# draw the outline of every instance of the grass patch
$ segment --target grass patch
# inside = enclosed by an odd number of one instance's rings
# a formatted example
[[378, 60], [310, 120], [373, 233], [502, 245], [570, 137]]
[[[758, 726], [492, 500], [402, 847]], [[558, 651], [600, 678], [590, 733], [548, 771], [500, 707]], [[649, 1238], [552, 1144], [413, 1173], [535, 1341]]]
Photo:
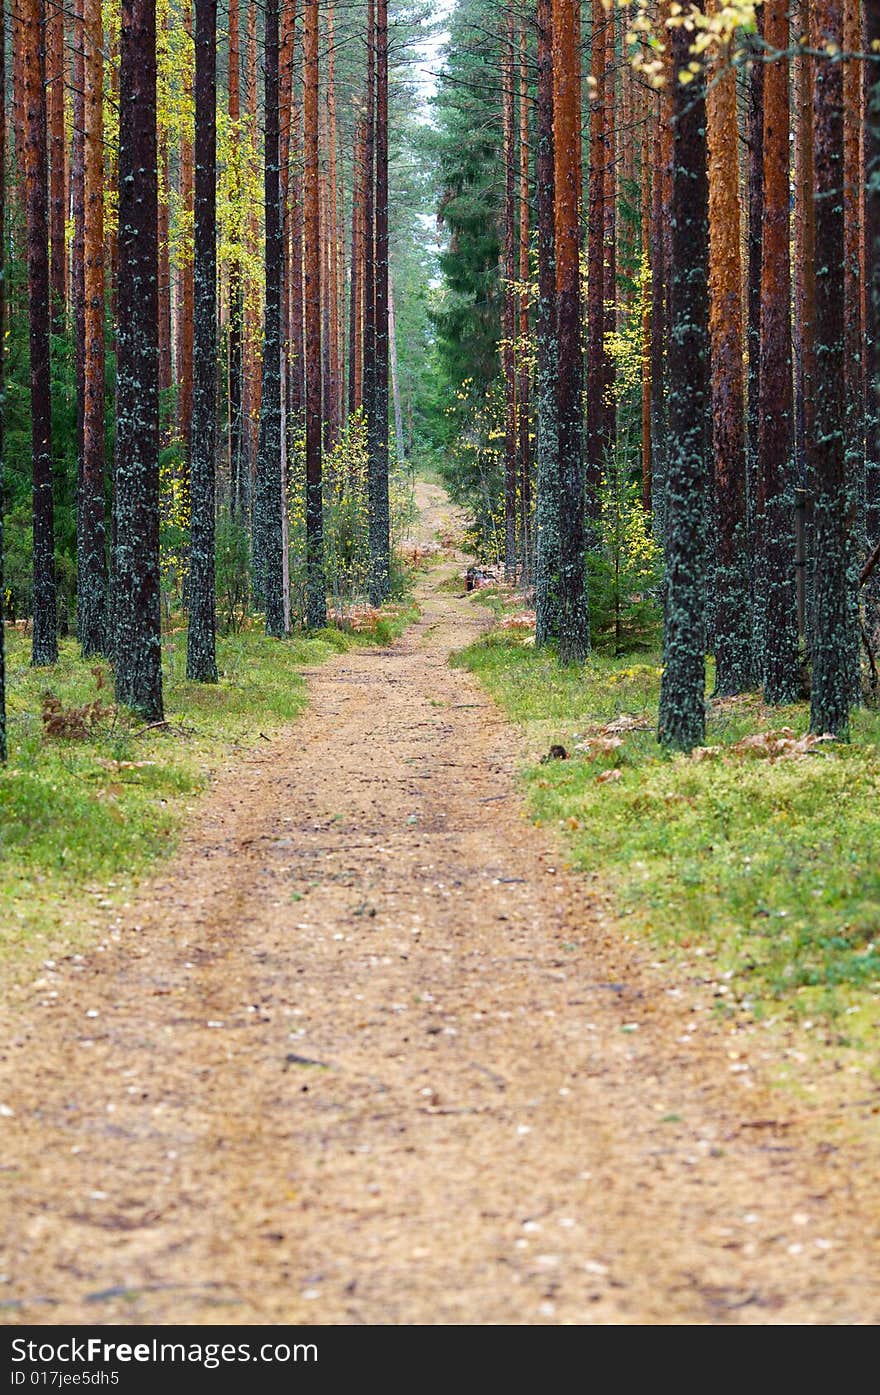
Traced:
[[[329, 629], [280, 641], [268, 639], [255, 624], [217, 641], [220, 681], [214, 686], [186, 681], [186, 632], [172, 629], [162, 640], [166, 727], [156, 730], [112, 704], [113, 682], [109, 664], [82, 660], [74, 640], [62, 641], [58, 665], [50, 669], [30, 668], [30, 640], [13, 629], [7, 631], [8, 766], [0, 771], [0, 965], [7, 976], [16, 974], [34, 954], [63, 943], [72, 948], [88, 942], [105, 921], [101, 913], [123, 901], [157, 861], [173, 850], [181, 823], [190, 802], [224, 760], [297, 718], [307, 703], [303, 671], [355, 646], [390, 643], [419, 612], [410, 601], [372, 612], [358, 630]], [[60, 701], [62, 714], [97, 703], [104, 710], [83, 740], [51, 736], [43, 723], [42, 712], [47, 692]]]
[[836, 1022], [837, 1040], [876, 1045], [880, 1001], [880, 716], [871, 710], [854, 713], [852, 741], [772, 758], [760, 748], [736, 748], [745, 737], [788, 727], [797, 735], [807, 732], [809, 713], [805, 704], [769, 711], [756, 696], [710, 703], [707, 742], [721, 749], [698, 760], [661, 752], [655, 738], [660, 669], [656, 655], [637, 661], [596, 654], [580, 669], [560, 669], [551, 654], [536, 650], [516, 634], [494, 632], [459, 656], [457, 661], [476, 673], [510, 716], [524, 727], [536, 757], [559, 742], [572, 758], [533, 764], [524, 773], [534, 821], [562, 828], [575, 866], [597, 876], [629, 923], [662, 944], [705, 956], [717, 981], [720, 1012], [743, 1010], [758, 1016], [780, 1009]]

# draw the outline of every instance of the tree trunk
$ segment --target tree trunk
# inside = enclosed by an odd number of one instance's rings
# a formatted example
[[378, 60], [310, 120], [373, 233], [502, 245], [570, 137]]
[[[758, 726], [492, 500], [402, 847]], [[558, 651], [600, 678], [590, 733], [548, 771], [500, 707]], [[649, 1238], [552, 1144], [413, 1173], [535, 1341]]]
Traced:
[[[703, 742], [705, 734], [705, 520], [707, 489], [706, 413], [708, 402], [708, 188], [706, 164], [705, 78], [701, 69], [687, 86], [673, 80], [673, 145], [672, 200], [670, 211], [671, 259], [668, 366], [669, 374], [666, 547], [667, 572], [658, 740], [666, 746], [687, 752]], [[691, 62], [689, 33], [678, 27], [671, 35], [672, 67], [676, 75]]]
[[170, 244], [170, 163], [168, 130], [160, 127], [159, 136], [159, 160], [162, 173], [159, 196], [159, 284], [158, 289], [159, 319], [158, 324], [159, 362], [160, 421], [163, 444], [169, 440], [173, 433], [169, 398], [174, 380], [172, 356], [172, 290]]
[[43, 5], [40, 0], [22, 0], [23, 71], [26, 119], [26, 165], [27, 249], [30, 341], [33, 514], [33, 626], [32, 663], [37, 666], [54, 664], [57, 659], [57, 609], [54, 552], [54, 513], [51, 434], [50, 303], [47, 192], [47, 153], [44, 57], [42, 38]]
[[587, 304], [586, 473], [589, 517], [593, 534], [598, 530], [600, 489], [610, 444], [606, 433], [608, 423], [603, 401], [605, 382], [605, 275], [604, 271], [605, 197], [606, 192], [604, 131], [605, 125], [606, 14], [601, 0], [592, 0], [591, 49], [592, 94], [590, 104], [590, 129], [588, 198], [587, 257], [588, 263]]
[[365, 103], [364, 223], [363, 244], [363, 346], [362, 355], [363, 401], [365, 410], [368, 460], [373, 458], [376, 448], [375, 386], [375, 83], [376, 77], [375, 0], [367, 0], [367, 65]]
[[[814, 116], [816, 283], [815, 317], [817, 368], [815, 398], [815, 430], [810, 454], [815, 493], [813, 505], [815, 551], [813, 588], [814, 608], [813, 657], [810, 730], [847, 738], [852, 691], [849, 634], [851, 619], [848, 591], [852, 502], [846, 468], [845, 421], [847, 406], [845, 304], [844, 121], [844, 74], [841, 62], [820, 57], [815, 63]], [[841, 0], [813, 0], [813, 48], [834, 44], [839, 53], [843, 43], [843, 18]]]
[[[117, 345], [117, 330], [119, 311], [118, 292], [119, 255], [118, 209], [116, 217], [105, 216], [105, 264], [109, 286], [108, 338], [115, 351]], [[119, 110], [119, 37], [115, 28], [111, 28], [106, 76], [108, 81], [108, 104]], [[108, 186], [115, 189], [119, 184], [118, 145], [108, 144], [106, 179]]]
[[216, 301], [217, 263], [216, 184], [217, 152], [216, 111], [216, 56], [217, 0], [195, 0], [195, 126], [193, 425], [190, 465], [191, 508], [187, 677], [194, 682], [217, 682], [216, 643], [215, 547], [215, 497], [217, 318]]
[[305, 381], [303, 275], [303, 245], [302, 102], [295, 101], [293, 115], [292, 148], [295, 167], [290, 203], [290, 249], [289, 258], [290, 280], [290, 328], [292, 350], [290, 383], [291, 388], [288, 409], [299, 425], [305, 402]]
[[532, 535], [532, 496], [530, 428], [529, 319], [530, 247], [529, 126], [528, 59], [525, 27], [521, 20], [519, 37], [520, 59], [519, 84], [519, 124], [520, 132], [519, 155], [519, 278], [520, 286], [519, 299], [517, 396], [520, 518], [520, 552], [523, 580], [528, 586], [533, 578]]
[[[84, 498], [83, 467], [85, 384], [85, 82], [85, 0], [75, 0], [72, 40], [73, 50], [72, 97], [72, 129], [70, 178], [73, 227], [70, 274], [71, 301], [76, 383], [77, 483], [77, 566], [79, 571], [83, 548], [83, 516], [82, 503]], [[78, 635], [82, 633], [81, 621], [78, 620]], [[80, 599], [78, 582], [77, 603], [79, 609]]]
[[307, 624], [311, 629], [326, 625], [326, 599], [323, 539], [321, 338], [321, 248], [320, 241], [318, 104], [319, 88], [319, 0], [304, 0], [304, 133], [305, 291], [304, 298], [306, 354], [306, 480]]
[[228, 304], [228, 410], [230, 493], [230, 509], [235, 518], [242, 521], [246, 515], [246, 496], [244, 476], [242, 402], [243, 344], [242, 340], [244, 307], [243, 284], [240, 260], [240, 215], [238, 211], [241, 200], [239, 173], [241, 165], [240, 48], [240, 23], [239, 0], [229, 0], [228, 13], [228, 112], [230, 127], [230, 140], [234, 143], [230, 196], [237, 212], [231, 223], [234, 229], [229, 261]]
[[[797, 569], [798, 629], [808, 652], [810, 648], [808, 616], [809, 605], [806, 582], [806, 551], [812, 552], [812, 488], [807, 469], [807, 448], [813, 434], [815, 371], [814, 320], [815, 300], [815, 273], [812, 104], [813, 100], [813, 58], [806, 52], [795, 57], [793, 90], [794, 110], [794, 233], [793, 288], [794, 320], [797, 330], [795, 341], [795, 474], [798, 487]], [[811, 0], [800, 0], [798, 11], [798, 36], [809, 42]]]
[[100, 0], [85, 0], [84, 31], [84, 370], [82, 472], [79, 504], [78, 593], [78, 631], [84, 657], [105, 652], [107, 645], [107, 576], [105, 498], [105, 293], [103, 147], [103, 26]]
[[[646, 515], [650, 515], [653, 506], [652, 407], [652, 291], [650, 275], [646, 275], [642, 292], [642, 362], [641, 385], [642, 390], [641, 493], [642, 505]], [[652, 139], [650, 127], [651, 95], [646, 91], [643, 102], [643, 119], [641, 149], [641, 244], [643, 274], [650, 273], [651, 243], [652, 186], [650, 154]]]
[[376, 223], [375, 242], [376, 275], [375, 284], [375, 394], [376, 448], [370, 462], [370, 603], [376, 607], [388, 599], [390, 588], [390, 518], [389, 485], [389, 171], [388, 128], [388, 0], [376, 0], [376, 121], [375, 154], [376, 185], [375, 202]]
[[264, 186], [265, 214], [265, 311], [255, 517], [255, 544], [259, 559], [259, 584], [266, 616], [266, 634], [281, 638], [285, 633], [283, 596], [282, 497], [281, 460], [282, 438], [281, 403], [281, 319], [282, 229], [280, 192], [279, 93], [279, 0], [267, 0], [265, 42], [265, 163]]
[[[184, 496], [188, 497], [189, 460], [192, 432], [193, 377], [194, 289], [193, 248], [191, 241], [187, 238], [179, 255], [178, 352], [177, 361], [178, 403], [178, 432], [186, 448], [182, 472]], [[193, 142], [188, 133], [182, 136], [180, 152], [180, 203], [181, 215], [187, 232], [193, 227], [194, 196]], [[192, 71], [189, 62], [183, 64], [182, 79], [185, 100], [188, 104], [192, 99]], [[192, 0], [182, 0], [184, 25], [188, 35], [192, 36]]]
[[[242, 419], [243, 424], [242, 493], [245, 515], [253, 515], [255, 504], [253, 499], [260, 410], [260, 348], [262, 332], [260, 283], [256, 277], [248, 276], [244, 285]], [[243, 155], [254, 174], [259, 166], [258, 135], [257, 44], [257, 0], [249, 0], [247, 24], [245, 72], [245, 102], [248, 119], [248, 149]], [[244, 234], [248, 259], [252, 265], [259, 254], [259, 223], [256, 205], [252, 203], [244, 221]]]
[[590, 641], [585, 566], [583, 436], [583, 351], [581, 339], [581, 305], [579, 273], [581, 162], [580, 0], [553, 0], [552, 15], [553, 31], [556, 257], [558, 332], [558, 414], [560, 483], [559, 648], [559, 661], [564, 664], [582, 663], [588, 652]]
[[45, 13], [46, 73], [50, 194], [49, 233], [51, 260], [51, 313], [54, 334], [63, 334], [66, 302], [65, 122], [64, 103], [64, 12], [62, 0], [46, 0]]
[[[4, 234], [0, 239], [0, 763], [5, 764], [7, 760], [7, 730], [5, 664], [5, 592], [3, 572], [4, 543], [3, 528], [5, 509], [4, 442], [6, 291], [5, 281], [6, 267], [6, 239]], [[0, 0], [0, 91], [3, 95], [0, 105], [0, 229], [5, 230], [6, 200], [6, 100], [6, 20], [4, 0]]]
[[668, 267], [669, 259], [668, 251], [669, 231], [666, 214], [666, 155], [671, 136], [668, 116], [669, 94], [664, 88], [656, 98], [656, 107], [651, 214], [651, 394], [652, 513], [653, 535], [661, 544], [665, 544], [666, 502], [666, 471], [668, 420], [667, 416], [665, 347], [667, 340], [669, 301]]
[[118, 359], [117, 366], [116, 507], [114, 586], [115, 620], [115, 688], [117, 701], [139, 712], [148, 721], [163, 720], [159, 560], [158, 377], [158, 218], [156, 102], [156, 10], [151, 0], [123, 0], [120, 55]]
[[503, 263], [502, 271], [504, 304], [502, 359], [505, 395], [504, 472], [505, 527], [505, 574], [508, 580], [515, 580], [517, 569], [517, 418], [515, 353], [516, 319], [515, 262], [516, 182], [514, 159], [514, 83], [513, 72], [514, 18], [512, 6], [508, 3], [506, 13], [506, 31], [502, 37], [501, 72], [502, 87], [503, 153], [505, 176]]
[[603, 372], [602, 399], [603, 437], [612, 456], [616, 447], [615, 365], [613, 357], [607, 350], [608, 337], [617, 331], [617, 182], [616, 95], [615, 11], [613, 6], [605, 21], [605, 61], [602, 140], [603, 148], [604, 199], [603, 206], [604, 229], [603, 236], [603, 303], [604, 325], [602, 368]]
[[[863, 162], [865, 270], [866, 290], [865, 304], [866, 406], [866, 529], [868, 550], [872, 551], [880, 541], [880, 58], [876, 57], [867, 65], [864, 122]], [[880, 640], [880, 572], [876, 568], [867, 584], [865, 599], [867, 632], [875, 644]], [[880, 5], [872, 3], [865, 6], [867, 52], [875, 54], [874, 44], [880, 49]]]
[[[748, 239], [746, 296], [747, 306], [747, 498], [751, 591], [753, 670], [752, 685], [759, 686], [763, 680], [764, 625], [759, 598], [760, 592], [758, 546], [758, 490], [760, 422], [760, 358], [761, 270], [763, 255], [763, 142], [765, 65], [759, 55], [752, 65], [748, 83], [747, 127], [748, 135]], [[757, 12], [758, 40], [764, 37], [765, 11], [762, 5]]]
[[555, 248], [555, 166], [553, 120], [553, 48], [551, 0], [537, 0], [538, 55], [537, 140], [536, 170], [538, 217], [537, 394], [536, 568], [535, 573], [536, 613], [536, 645], [543, 646], [558, 634], [559, 504], [560, 475], [558, 445], [557, 386], [558, 365]]
[[[861, 701], [860, 658], [861, 654], [859, 560], [866, 541], [865, 421], [864, 417], [861, 237], [861, 109], [862, 61], [850, 58], [843, 65], [844, 299], [845, 303], [844, 344], [846, 474], [852, 494], [849, 511], [852, 538], [849, 550], [850, 570], [847, 585], [850, 618], [846, 633], [849, 649], [852, 703], [857, 704]], [[843, 51], [857, 54], [862, 48], [861, 0], [843, 0]]]
[[363, 332], [363, 225], [366, 191], [364, 186], [365, 168], [365, 118], [360, 114], [356, 119], [353, 172], [353, 192], [351, 215], [351, 267], [350, 290], [348, 407], [349, 415], [354, 415], [363, 403], [362, 366]]
[[[763, 676], [765, 701], [774, 704], [792, 703], [798, 695], [797, 603], [796, 599], [793, 440], [793, 405], [790, 312], [791, 285], [789, 235], [790, 168], [788, 62], [782, 59], [766, 64], [764, 77], [763, 194], [760, 330], [759, 444], [757, 495], [758, 602], [763, 625]], [[767, 0], [765, 7], [765, 39], [773, 51], [785, 52], [789, 41], [788, 0]]]
[[327, 186], [327, 241], [328, 263], [327, 289], [328, 303], [328, 371], [326, 413], [329, 445], [338, 443], [342, 422], [342, 368], [339, 356], [339, 325], [340, 315], [338, 274], [338, 250], [339, 238], [337, 194], [338, 190], [335, 51], [335, 25], [333, 0], [329, 0], [325, 21], [327, 30], [328, 63], [327, 70], [327, 131], [328, 153]]
[[722, 697], [740, 693], [749, 689], [752, 669], [747, 540], [743, 364], [742, 299], [738, 162], [730, 157], [738, 142], [735, 71], [715, 72], [707, 97], [710, 260], [709, 264], [712, 428], [716, 510], [715, 625], [716, 692]]
[[398, 463], [403, 463], [406, 457], [406, 445], [404, 437], [397, 350], [393, 278], [389, 275], [389, 351], [395, 431], [396, 454]]
[[280, 372], [280, 488], [282, 603], [284, 634], [289, 633], [291, 624], [288, 488], [289, 461], [293, 437], [288, 412], [292, 380], [292, 305], [291, 284], [293, 276], [290, 229], [290, 157], [293, 134], [293, 89], [297, 10], [296, 0], [290, 0], [281, 6], [280, 29], [279, 122], [279, 179], [280, 183], [281, 275], [280, 333], [281, 341]]

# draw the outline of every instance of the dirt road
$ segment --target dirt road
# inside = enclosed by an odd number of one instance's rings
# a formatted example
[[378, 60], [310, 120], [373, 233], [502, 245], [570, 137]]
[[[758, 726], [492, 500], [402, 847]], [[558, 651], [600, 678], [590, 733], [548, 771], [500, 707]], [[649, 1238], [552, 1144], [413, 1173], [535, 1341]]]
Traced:
[[[448, 666], [449, 654], [478, 636], [486, 613], [440, 586], [456, 569], [448, 562], [427, 573], [421, 587], [422, 617], [392, 649], [344, 654], [310, 675], [311, 708], [285, 735], [221, 771], [174, 860], [94, 954], [58, 961], [4, 1029], [0, 1130], [0, 1302], [6, 1322], [869, 1323], [880, 1321], [877, 1160], [835, 1123], [824, 1127], [763, 1087], [757, 1037], [735, 1042], [670, 966], [651, 966], [649, 952], [624, 941], [578, 880], [562, 869], [559, 847], [525, 820], [514, 784], [520, 740], [472, 679]], [[445, 509], [439, 490], [420, 488], [432, 529]]]

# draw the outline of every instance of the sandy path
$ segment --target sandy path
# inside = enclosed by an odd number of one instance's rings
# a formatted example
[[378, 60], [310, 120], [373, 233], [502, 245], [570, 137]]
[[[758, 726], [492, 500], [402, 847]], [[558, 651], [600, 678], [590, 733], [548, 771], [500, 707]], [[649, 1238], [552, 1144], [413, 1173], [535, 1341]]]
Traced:
[[[792, 1107], [762, 1090], [757, 1060], [701, 1012], [692, 987], [613, 934], [546, 834], [525, 822], [514, 788], [518, 738], [472, 680], [446, 663], [486, 623], [483, 611], [436, 587], [454, 568], [447, 562], [423, 581], [423, 617], [390, 651], [347, 653], [310, 675], [311, 709], [286, 735], [221, 773], [174, 861], [99, 951], [79, 963], [61, 960], [13, 1018], [0, 1065], [0, 1098], [15, 1114], [0, 1118], [0, 1296], [8, 1322], [875, 1322], [880, 1320], [877, 1160], [838, 1127], [762, 1127]], [[421, 487], [434, 526], [442, 503], [438, 491]]]

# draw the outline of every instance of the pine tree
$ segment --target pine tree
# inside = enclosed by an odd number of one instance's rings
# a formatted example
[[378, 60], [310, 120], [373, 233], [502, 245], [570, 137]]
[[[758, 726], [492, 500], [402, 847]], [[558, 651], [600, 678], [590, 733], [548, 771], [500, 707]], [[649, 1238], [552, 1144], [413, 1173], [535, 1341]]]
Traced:
[[517, 570], [517, 402], [514, 343], [516, 332], [516, 300], [515, 225], [516, 221], [514, 147], [514, 117], [515, 113], [513, 52], [514, 34], [514, 18], [512, 4], [506, 5], [506, 27], [501, 39], [501, 81], [503, 148], [505, 179], [503, 258], [502, 274], [504, 301], [502, 356], [505, 395], [504, 432], [504, 493], [505, 515], [504, 547], [505, 575], [510, 580], [515, 579]]
[[375, 328], [374, 403], [375, 435], [369, 470], [370, 557], [370, 603], [376, 607], [388, 598], [390, 583], [389, 429], [389, 226], [388, 77], [388, 0], [377, 0], [376, 9], [375, 236]]
[[276, 637], [284, 636], [282, 487], [281, 342], [282, 225], [280, 193], [279, 106], [279, 50], [280, 36], [278, 0], [268, 0], [266, 11], [265, 117], [266, 121], [264, 190], [265, 202], [265, 308], [260, 419], [255, 510], [255, 531], [260, 563], [259, 582], [265, 609], [267, 634]]
[[688, 752], [703, 741], [705, 733], [705, 605], [704, 566], [706, 551], [708, 356], [708, 190], [706, 150], [705, 75], [701, 67], [686, 86], [677, 76], [691, 64], [690, 35], [682, 26], [672, 30], [671, 46], [673, 73], [673, 145], [668, 371], [668, 452], [666, 476], [666, 580], [659, 735], [662, 745]]
[[82, 467], [80, 476], [77, 587], [79, 637], [84, 657], [103, 653], [107, 647], [107, 573], [105, 499], [105, 294], [103, 144], [103, 26], [100, 0], [85, 0], [83, 34], [84, 62], [83, 235], [83, 285]]
[[[240, 227], [236, 219], [234, 230], [234, 245], [230, 258], [228, 288], [228, 393], [230, 504], [232, 514], [241, 520], [246, 512], [246, 486], [244, 478], [243, 426], [242, 413], [244, 292], [239, 255]], [[230, 139], [238, 144], [241, 139], [240, 72], [240, 15], [239, 0], [228, 0], [228, 64], [227, 105], [230, 127]], [[241, 163], [238, 149], [232, 165], [232, 200], [237, 206], [241, 197], [238, 172]]]
[[[866, 297], [865, 302], [866, 466], [866, 521], [867, 549], [872, 553], [880, 541], [880, 5], [870, 4], [865, 6], [866, 47], [872, 58], [866, 65], [863, 154], [864, 228]], [[875, 566], [866, 583], [866, 624], [870, 641], [875, 645], [880, 628], [880, 570]]]
[[57, 613], [54, 544], [54, 503], [52, 474], [49, 257], [47, 193], [48, 184], [44, 50], [42, 39], [44, 8], [42, 0], [22, 0], [20, 21], [25, 113], [25, 154], [29, 320], [31, 367], [31, 404], [33, 516], [33, 620], [32, 663], [36, 666], [52, 665], [57, 661]]
[[217, 682], [215, 599], [215, 506], [217, 294], [216, 257], [216, 50], [217, 0], [195, 0], [195, 129], [193, 427], [190, 461], [191, 512], [187, 678], [202, 682]]
[[46, 57], [47, 145], [49, 164], [49, 226], [52, 328], [54, 333], [63, 335], [65, 324], [67, 258], [65, 240], [65, 208], [66, 202], [64, 80], [64, 12], [62, 0], [45, 0], [44, 36]]
[[580, 230], [581, 153], [580, 0], [552, 0], [553, 43], [555, 174], [555, 217], [558, 355], [558, 443], [560, 468], [559, 658], [565, 665], [584, 661], [590, 642], [585, 567], [583, 433], [583, 359], [579, 260]]
[[844, 262], [845, 230], [843, 190], [844, 166], [843, 69], [839, 56], [843, 42], [842, 0], [813, 0], [813, 48], [821, 51], [830, 48], [834, 56], [822, 56], [815, 62], [814, 117], [816, 288], [815, 316], [816, 368], [814, 435], [810, 450], [813, 487], [813, 536], [814, 546], [811, 731], [847, 738], [852, 687], [850, 635], [849, 571], [851, 482], [847, 479], [845, 430], [846, 410]]
[[592, 81], [592, 93], [590, 103], [590, 153], [588, 187], [587, 257], [588, 263], [587, 299], [586, 474], [590, 513], [594, 530], [597, 524], [601, 481], [608, 462], [607, 416], [603, 401], [606, 375], [605, 358], [605, 234], [606, 152], [604, 143], [606, 90], [606, 14], [601, 0], [592, 0], [590, 73]]
[[[5, 236], [6, 190], [6, 177], [0, 177], [0, 265], [0, 763], [5, 764], [7, 759], [7, 733], [5, 655], [5, 589], [3, 580], [5, 492], [4, 448], [6, 320], [6, 240]], [[0, 0], [0, 94], [4, 94], [0, 102], [0, 175], [6, 176], [6, 20], [4, 0]]]
[[532, 466], [530, 436], [531, 415], [530, 402], [530, 374], [528, 348], [530, 325], [529, 307], [530, 303], [530, 137], [527, 39], [525, 26], [521, 19], [519, 29], [519, 200], [519, 307], [517, 337], [518, 354], [517, 379], [519, 505], [519, 549], [524, 584], [529, 586], [535, 577], [532, 539]]
[[115, 556], [114, 579], [115, 626], [114, 641], [116, 699], [152, 721], [163, 720], [159, 567], [158, 434], [158, 214], [156, 96], [156, 18], [153, 0], [122, 0], [120, 59], [119, 198], [119, 248]]
[[304, 156], [305, 300], [306, 390], [306, 535], [307, 559], [307, 623], [311, 629], [326, 625], [326, 596], [324, 566], [322, 460], [321, 255], [318, 157], [319, 29], [318, 0], [304, 0]]
[[750, 687], [752, 670], [746, 506], [746, 483], [740, 245], [739, 186], [738, 168], [730, 153], [738, 139], [735, 72], [723, 70], [714, 75], [707, 96], [710, 265], [711, 393], [717, 552], [715, 622], [716, 691], [720, 696], [742, 693]]
[[558, 633], [559, 506], [559, 458], [558, 454], [555, 232], [555, 188], [553, 120], [552, 27], [551, 0], [538, 0], [537, 13], [538, 45], [537, 146], [536, 174], [538, 211], [537, 396], [538, 427], [537, 434], [536, 559], [536, 644], [544, 645]]
[[[757, 477], [757, 597], [762, 633], [761, 647], [765, 701], [778, 705], [796, 700], [798, 689], [798, 648], [795, 560], [793, 395], [790, 315], [790, 161], [788, 64], [782, 58], [765, 65], [763, 101], [763, 178], [758, 466]], [[766, 42], [773, 51], [784, 53], [789, 43], [788, 0], [767, 0], [764, 17]]]

